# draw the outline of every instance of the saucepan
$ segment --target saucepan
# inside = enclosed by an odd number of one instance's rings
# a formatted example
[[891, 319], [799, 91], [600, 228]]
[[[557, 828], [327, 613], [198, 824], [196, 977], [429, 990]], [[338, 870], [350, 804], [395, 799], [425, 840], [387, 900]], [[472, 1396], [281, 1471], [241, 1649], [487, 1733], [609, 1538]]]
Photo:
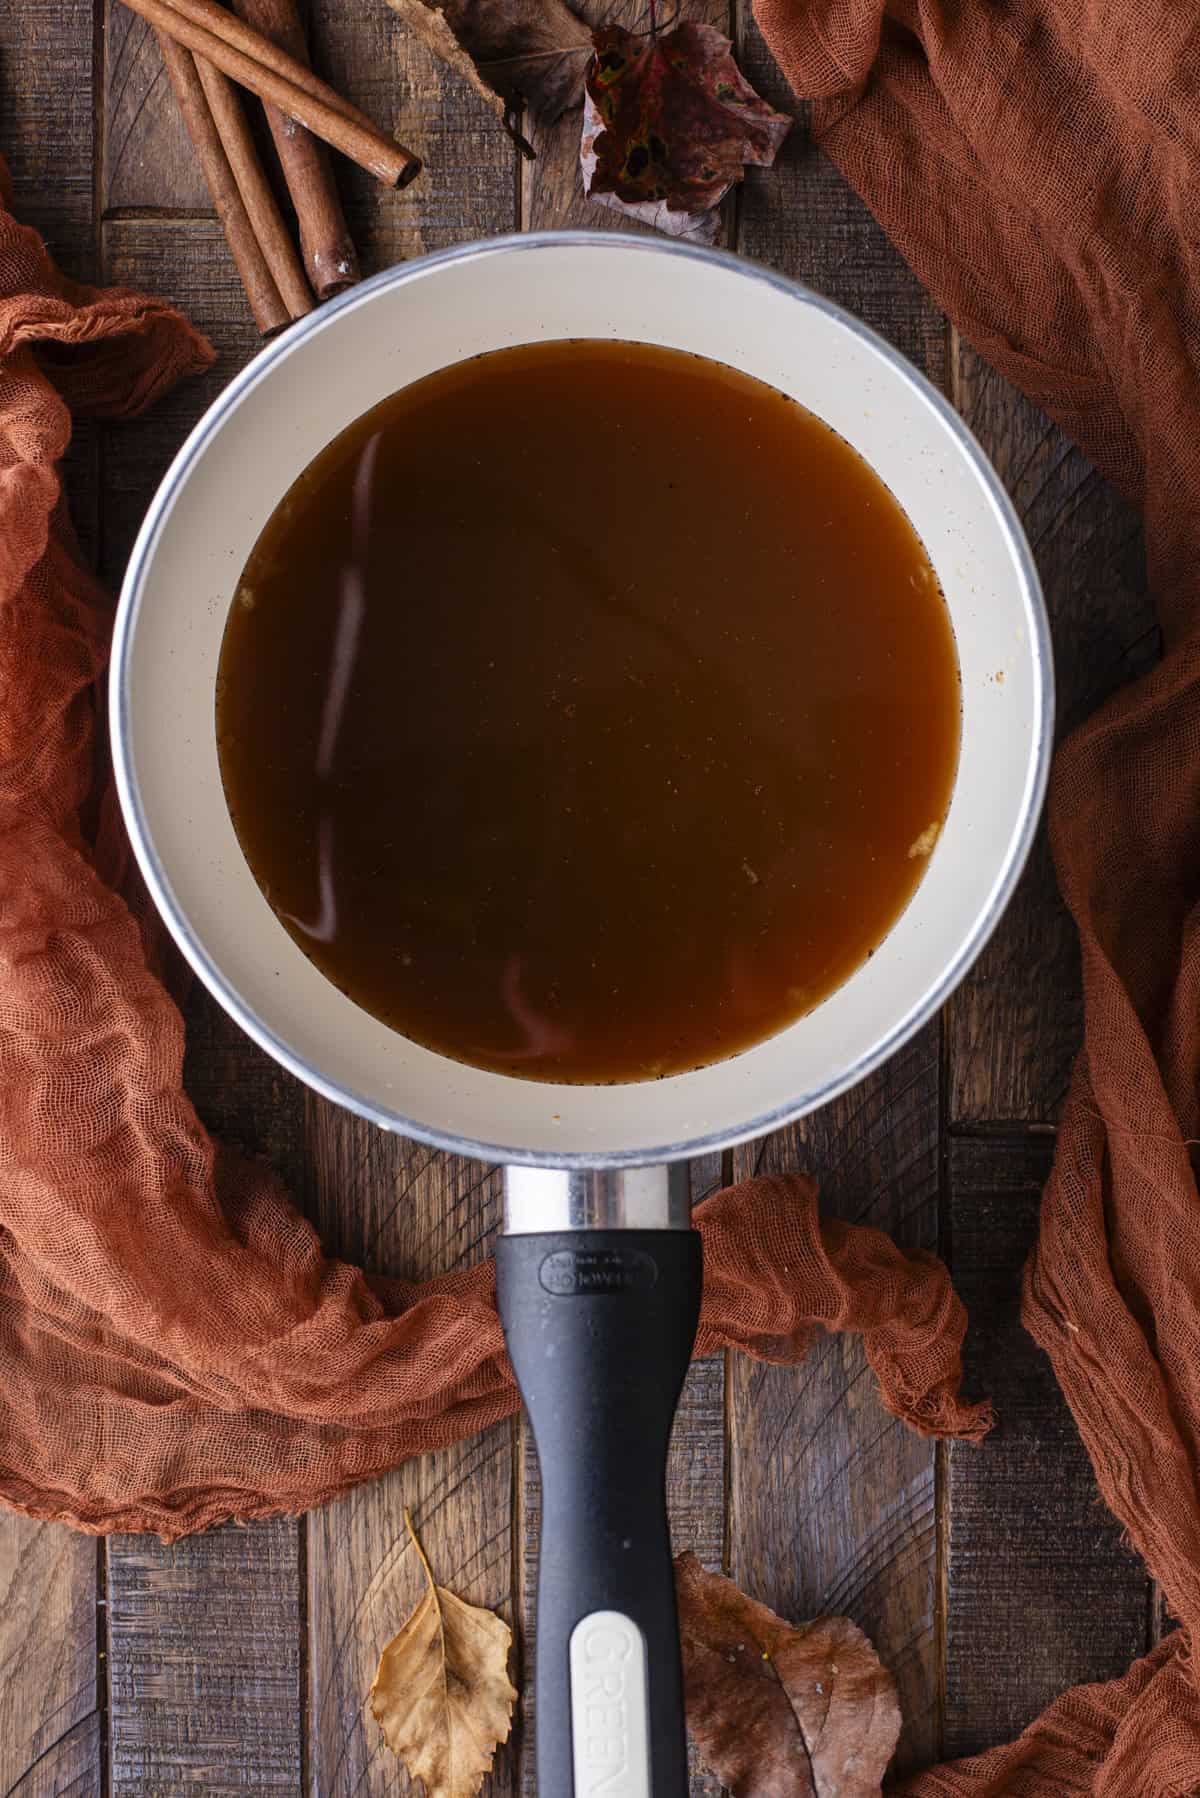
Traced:
[[[832, 1099], [879, 1066], [937, 1010], [984, 944], [1013, 889], [1036, 827], [1051, 747], [1052, 679], [1046, 620], [1031, 556], [1009, 502], [980, 449], [943, 398], [887, 344], [836, 306], [763, 268], [711, 251], [621, 235], [549, 233], [504, 239], [439, 254], [382, 274], [303, 320], [264, 350], [223, 393], [186, 441], [153, 502], [133, 551], [117, 620], [111, 698], [115, 765], [125, 816], [144, 875], [175, 940], [219, 1002], [260, 1045], [309, 1085], [378, 1125], [506, 1168], [505, 1223], [497, 1254], [501, 1316], [541, 1460], [544, 1502], [535, 1659], [539, 1786], [544, 1798], [600, 1792], [672, 1798], [687, 1792], [677, 1628], [663, 1488], [666, 1445], [697, 1322], [701, 1269], [681, 1169], [685, 1158], [764, 1133]], [[470, 1068], [416, 1045], [360, 1009], [317, 970], [279, 923], [252, 876], [230, 822], [218, 765], [213, 704], [220, 642], [236, 580], [263, 526], [296, 477], [335, 435], [388, 394], [444, 366], [502, 346], [579, 337], [647, 341], [724, 362], [795, 397], [845, 437], [885, 481], [919, 532], [942, 585], [957, 642], [963, 691], [960, 763], [951, 806], [920, 887], [876, 953], [816, 1009], [755, 1047], [697, 1071], [626, 1085], [552, 1085]]]

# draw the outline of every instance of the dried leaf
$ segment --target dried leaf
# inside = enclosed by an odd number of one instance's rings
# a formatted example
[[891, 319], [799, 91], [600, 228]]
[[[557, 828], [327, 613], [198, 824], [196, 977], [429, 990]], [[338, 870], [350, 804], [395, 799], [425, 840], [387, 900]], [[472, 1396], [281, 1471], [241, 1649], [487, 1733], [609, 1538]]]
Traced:
[[763, 1605], [746, 1597], [731, 1581], [705, 1571], [690, 1553], [676, 1561], [688, 1726], [703, 1758], [736, 1798], [879, 1798], [883, 1775], [898, 1738], [901, 1719], [894, 1684], [864, 1634], [846, 1618], [824, 1618], [802, 1626], [789, 1625]]
[[672, 209], [696, 214], [713, 208], [750, 163], [770, 165], [790, 128], [792, 120], [774, 111], [744, 79], [733, 60], [730, 40], [711, 26], [688, 22], [667, 33], [640, 37], [616, 25], [595, 32], [596, 55], [587, 75], [587, 89], [606, 127], [595, 142], [596, 166], [592, 181], [592, 194], [612, 193], [625, 202], [666, 201]]
[[467, 1604], [437, 1584], [406, 1509], [405, 1523], [426, 1575], [427, 1592], [402, 1628], [384, 1650], [370, 1694], [371, 1706], [390, 1748], [404, 1763], [411, 1775], [424, 1781], [427, 1798], [473, 1798], [491, 1766], [496, 1747], [508, 1738], [516, 1693], [506, 1673], [512, 1631], [494, 1612]]
[[585, 97], [580, 152], [580, 163], [585, 195], [596, 204], [659, 230], [665, 234], [692, 242], [712, 245], [717, 239], [720, 216], [716, 208], [701, 213], [690, 213], [672, 208], [665, 199], [627, 203], [613, 193], [593, 192], [593, 179], [596, 166], [595, 143], [604, 127], [590, 94]]
[[439, 6], [423, 0], [389, 0], [389, 4], [429, 49], [453, 67], [507, 126], [512, 136], [532, 155], [515, 127], [516, 110], [527, 102], [538, 117], [550, 123], [582, 99], [584, 78], [592, 50], [592, 35], [588, 26], [569, 9], [564, 0], [443, 0]]

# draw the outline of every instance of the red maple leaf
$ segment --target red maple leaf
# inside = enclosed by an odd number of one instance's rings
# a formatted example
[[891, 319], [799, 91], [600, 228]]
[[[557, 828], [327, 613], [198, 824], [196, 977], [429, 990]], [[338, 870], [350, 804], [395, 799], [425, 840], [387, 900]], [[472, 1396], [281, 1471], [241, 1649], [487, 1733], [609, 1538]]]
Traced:
[[792, 122], [769, 106], [747, 83], [733, 60], [730, 40], [711, 26], [685, 22], [666, 34], [638, 36], [618, 26], [601, 27], [594, 36], [596, 50], [586, 85], [605, 127], [595, 143], [596, 167], [591, 183], [593, 193], [613, 193], [624, 202], [666, 201], [673, 209], [701, 213], [715, 205], [748, 164], [771, 164]]

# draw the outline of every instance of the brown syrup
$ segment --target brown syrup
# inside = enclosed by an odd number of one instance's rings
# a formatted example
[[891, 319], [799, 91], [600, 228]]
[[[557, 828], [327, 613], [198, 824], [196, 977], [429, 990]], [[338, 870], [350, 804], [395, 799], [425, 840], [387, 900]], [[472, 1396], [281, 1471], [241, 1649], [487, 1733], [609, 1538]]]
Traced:
[[247, 859], [276, 914], [318, 967], [359, 1004], [415, 1040], [468, 1063], [534, 1078], [605, 1082], [646, 1078], [703, 1064], [753, 1044], [814, 1006], [871, 954], [912, 895], [950, 798], [960, 737], [957, 662], [946, 609], [925, 552], [896, 502], [858, 455], [799, 405], [725, 366], [647, 346], [586, 341], [543, 344], [490, 354], [434, 375], [388, 399], [341, 434], [300, 478], [263, 531], [232, 603], [221, 655], [216, 726], [228, 804]]

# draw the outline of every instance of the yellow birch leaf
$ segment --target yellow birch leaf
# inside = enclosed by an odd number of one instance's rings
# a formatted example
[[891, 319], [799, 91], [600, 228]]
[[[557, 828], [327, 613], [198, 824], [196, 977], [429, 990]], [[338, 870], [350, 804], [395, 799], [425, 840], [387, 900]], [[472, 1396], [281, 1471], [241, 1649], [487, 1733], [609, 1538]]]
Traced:
[[404, 1521], [425, 1573], [427, 1592], [399, 1632], [384, 1649], [370, 1694], [371, 1707], [389, 1745], [413, 1777], [424, 1781], [427, 1798], [474, 1798], [491, 1766], [495, 1750], [509, 1735], [516, 1693], [506, 1673], [512, 1630], [493, 1612], [466, 1603], [436, 1583], [406, 1508]]

